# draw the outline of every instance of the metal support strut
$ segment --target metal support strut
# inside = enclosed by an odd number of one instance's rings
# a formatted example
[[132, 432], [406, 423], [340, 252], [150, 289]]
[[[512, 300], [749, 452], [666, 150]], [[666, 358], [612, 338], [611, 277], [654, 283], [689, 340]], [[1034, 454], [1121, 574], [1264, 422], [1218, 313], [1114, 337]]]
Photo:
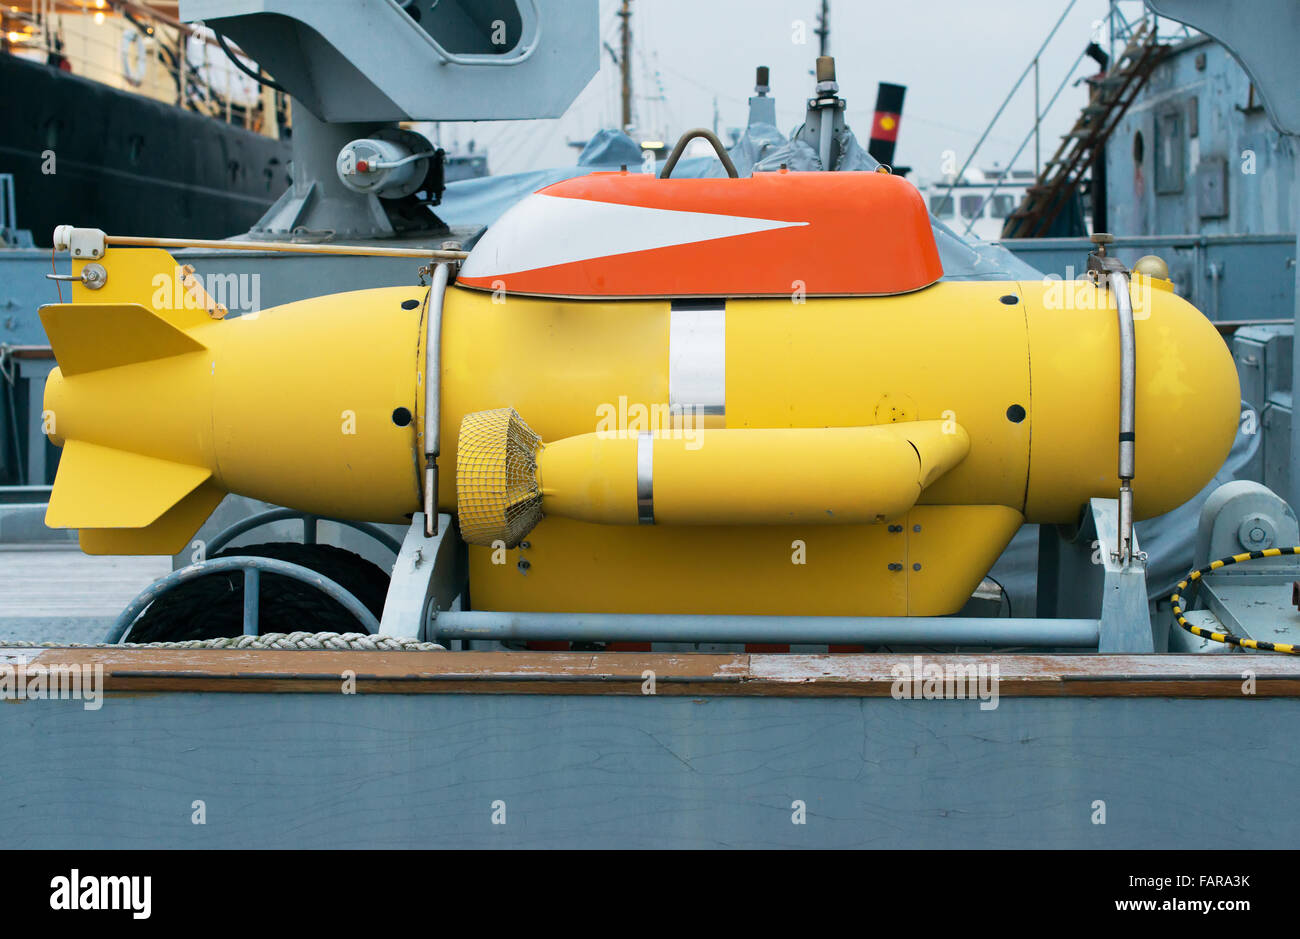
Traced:
[[1090, 240], [1097, 245], [1096, 251], [1088, 256], [1087, 268], [1090, 279], [1097, 286], [1106, 285], [1114, 297], [1118, 316], [1120, 352], [1120, 404], [1118, 445], [1119, 509], [1117, 549], [1111, 556], [1123, 566], [1127, 566], [1133, 558], [1133, 498], [1132, 481], [1135, 475], [1135, 409], [1136, 363], [1134, 317], [1129, 287], [1129, 272], [1117, 258], [1107, 255], [1106, 246], [1115, 242], [1112, 234], [1095, 231]]
[[435, 265], [432, 272], [432, 281], [428, 296], [428, 305], [425, 371], [424, 439], [425, 445], [424, 513], [426, 538], [438, 535], [437, 495], [438, 491], [438, 473], [436, 461], [440, 453], [441, 404], [440, 395], [442, 318], [445, 293], [450, 278], [450, 264], [444, 261]]
[[1116, 301], [1118, 311], [1121, 367], [1118, 454], [1118, 475], [1120, 480], [1118, 560], [1125, 565], [1131, 560], [1133, 552], [1133, 498], [1132, 481], [1135, 475], [1135, 392], [1136, 370], [1134, 320], [1127, 273], [1113, 270], [1110, 275], [1109, 284]]

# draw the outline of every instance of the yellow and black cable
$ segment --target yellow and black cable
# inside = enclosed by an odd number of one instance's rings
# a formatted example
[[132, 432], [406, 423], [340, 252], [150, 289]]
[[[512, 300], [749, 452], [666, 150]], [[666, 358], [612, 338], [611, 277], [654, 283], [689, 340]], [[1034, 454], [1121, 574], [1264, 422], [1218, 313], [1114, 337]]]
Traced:
[[1300, 555], [1300, 546], [1273, 548], [1243, 553], [1215, 560], [1206, 566], [1192, 571], [1184, 580], [1180, 581], [1170, 599], [1174, 618], [1179, 626], [1196, 636], [1245, 648], [1289, 654], [1300, 654], [1300, 647], [1289, 643], [1276, 643], [1237, 636], [1231, 633], [1214, 631], [1193, 625], [1186, 620], [1181, 604], [1184, 598], [1180, 594], [1189, 584], [1200, 580], [1203, 575], [1228, 565], [1261, 558], [1288, 555]]

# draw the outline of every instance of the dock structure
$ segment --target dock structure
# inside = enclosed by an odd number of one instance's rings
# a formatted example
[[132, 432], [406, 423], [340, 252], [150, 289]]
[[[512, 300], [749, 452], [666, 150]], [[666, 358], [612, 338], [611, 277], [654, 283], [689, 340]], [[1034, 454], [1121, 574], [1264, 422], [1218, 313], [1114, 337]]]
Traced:
[[97, 710], [78, 700], [6, 702], [0, 712], [10, 765], [26, 768], [0, 777], [0, 817], [12, 847], [499, 847], [987, 847], [1174, 848], [1295, 846], [1300, 825], [1290, 814], [1242, 812], [1241, 803], [1285, 805], [1300, 757], [1278, 744], [1300, 718], [1300, 670], [1291, 658], [1145, 655], [973, 655], [925, 657], [954, 681], [997, 672], [996, 699], [974, 679], [971, 698], [927, 701], [925, 681], [912, 683], [913, 655], [672, 655], [617, 653], [393, 653], [97, 649], [3, 650], [19, 673], [54, 665], [102, 667], [104, 696]]

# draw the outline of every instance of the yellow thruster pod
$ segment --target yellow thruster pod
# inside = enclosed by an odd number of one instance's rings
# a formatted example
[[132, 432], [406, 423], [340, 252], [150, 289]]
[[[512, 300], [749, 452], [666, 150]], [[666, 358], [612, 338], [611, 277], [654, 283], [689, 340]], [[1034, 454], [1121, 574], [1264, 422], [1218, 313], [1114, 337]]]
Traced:
[[[913, 422], [908, 425], [852, 428], [700, 430], [689, 436], [643, 434], [612, 438], [592, 433], [544, 445], [537, 459], [543, 507], [550, 514], [594, 523], [686, 525], [865, 524], [882, 522], [911, 508], [926, 485], [963, 459], [970, 444], [965, 430], [955, 424], [946, 434], [940, 422]], [[649, 481], [651, 491], [638, 493], [637, 480]]]

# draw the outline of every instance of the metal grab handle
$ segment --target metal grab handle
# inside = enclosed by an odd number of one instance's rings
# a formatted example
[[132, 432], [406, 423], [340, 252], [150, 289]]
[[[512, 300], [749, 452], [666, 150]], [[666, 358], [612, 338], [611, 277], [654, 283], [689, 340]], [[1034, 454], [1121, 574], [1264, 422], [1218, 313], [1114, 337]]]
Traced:
[[108, 278], [107, 270], [100, 263], [87, 263], [80, 273], [67, 274], [49, 273], [45, 274], [46, 278], [54, 281], [78, 283], [91, 290], [98, 290], [104, 286]]
[[668, 179], [689, 142], [694, 139], [703, 137], [712, 145], [730, 178], [738, 178], [739, 174], [727, 151], [717, 136], [707, 128], [694, 128], [683, 133], [671, 152], [660, 175], [660, 179]]

